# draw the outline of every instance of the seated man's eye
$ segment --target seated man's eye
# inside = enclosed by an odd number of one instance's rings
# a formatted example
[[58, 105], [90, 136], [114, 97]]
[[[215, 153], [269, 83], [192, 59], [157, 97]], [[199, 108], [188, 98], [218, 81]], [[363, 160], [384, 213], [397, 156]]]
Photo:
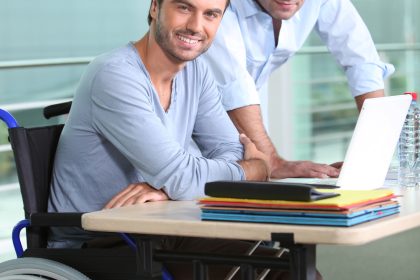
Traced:
[[212, 19], [214, 19], [218, 18], [219, 14], [214, 12], [210, 12], [206, 13], [206, 16]]
[[179, 5], [178, 8], [179, 10], [184, 11], [188, 11], [189, 9], [189, 7], [185, 5]]

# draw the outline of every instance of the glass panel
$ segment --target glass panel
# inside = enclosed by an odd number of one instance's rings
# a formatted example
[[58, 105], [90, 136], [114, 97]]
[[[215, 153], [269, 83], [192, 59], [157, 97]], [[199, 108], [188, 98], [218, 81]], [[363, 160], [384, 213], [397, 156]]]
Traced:
[[5, 185], [17, 182], [17, 177], [16, 170], [14, 162], [12, 150], [7, 152], [0, 152], [0, 191], [2, 187], [2, 185]]
[[[355, 104], [347, 86], [347, 81], [343, 71], [328, 52], [312, 48], [314, 46], [325, 46], [314, 31], [306, 44], [306, 51], [297, 54], [291, 61], [291, 72], [292, 78], [290, 87], [293, 93], [293, 107], [294, 140], [291, 147], [293, 151], [293, 159], [300, 160], [306, 159], [323, 162], [340, 161], [344, 159], [345, 152], [358, 116]], [[420, 35], [420, 21], [414, 11], [420, 8], [420, 2], [412, 0], [401, 1], [397, 2], [388, 0], [375, 0], [369, 1], [356, 0], [352, 1], [368, 27], [377, 46], [382, 60], [395, 65], [396, 71], [386, 82], [386, 95], [400, 94], [406, 91], [420, 91], [420, 82], [418, 78], [420, 74], [420, 47], [418, 39]]]
[[[14, 103], [42, 101], [56, 99], [70, 98], [72, 97], [78, 82], [81, 75], [84, 70], [85, 66], [76, 65], [78, 66], [66, 66], [44, 67], [31, 68], [11, 69], [0, 69], [0, 90], [2, 93], [0, 96], [0, 104], [9, 104]], [[23, 80], [26, 82], [21, 82]]]
[[[21, 220], [24, 218], [23, 206], [20, 192], [17, 188], [5, 190], [0, 187], [0, 195], [1, 199], [0, 208], [0, 218], [2, 225], [0, 228], [0, 262], [10, 259], [15, 258], [15, 256], [11, 240], [11, 235], [13, 227]], [[22, 244], [26, 244], [24, 239]]]
[[[55, 59], [64, 60], [83, 58], [88, 61], [92, 57], [140, 38], [148, 28], [147, 17], [150, 1], [126, 0], [122, 1], [104, 0], [75, 0], [71, 1], [49, 0], [36, 1], [16, 0], [2, 0], [0, 14], [0, 108], [15, 108], [11, 105], [26, 109], [12, 110], [13, 114], [21, 126], [29, 127], [45, 125], [62, 122], [65, 118], [58, 118], [51, 120], [43, 120], [41, 106], [32, 102], [47, 101], [72, 97], [80, 77], [86, 66], [85, 64], [33, 67], [10, 67], [14, 60], [22, 63], [34, 61], [42, 64], [46, 60]], [[20, 193], [17, 187], [17, 179], [12, 153], [8, 144], [6, 126], [0, 121], [0, 192], [1, 202], [0, 211], [2, 226], [0, 233], [0, 262], [14, 257], [10, 240], [10, 235], [13, 225], [23, 217]]]
[[50, 0], [35, 1], [19, 0], [2, 0], [0, 12], [0, 37], [3, 41], [0, 45], [0, 60], [15, 60], [69, 57], [94, 56], [132, 40], [137, 40], [147, 29], [147, 17], [150, 1], [126, 0], [122, 1], [104, 0], [74, 0], [70, 1]]

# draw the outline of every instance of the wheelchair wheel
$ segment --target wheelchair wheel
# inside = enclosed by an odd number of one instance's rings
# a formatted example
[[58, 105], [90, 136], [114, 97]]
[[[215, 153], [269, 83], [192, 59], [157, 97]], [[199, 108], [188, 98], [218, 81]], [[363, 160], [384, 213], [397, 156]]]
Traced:
[[0, 280], [37, 280], [41, 279], [60, 280], [88, 280], [90, 279], [78, 271], [68, 266], [58, 262], [46, 259], [27, 257], [7, 261], [0, 264]]

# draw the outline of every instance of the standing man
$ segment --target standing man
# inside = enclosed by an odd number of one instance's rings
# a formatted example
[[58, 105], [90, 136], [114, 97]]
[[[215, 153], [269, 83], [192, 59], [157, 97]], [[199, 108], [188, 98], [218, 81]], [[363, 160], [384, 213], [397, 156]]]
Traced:
[[300, 49], [313, 29], [317, 32], [332, 54], [344, 69], [350, 89], [359, 110], [361, 109], [364, 99], [368, 98], [384, 96], [384, 86], [383, 79], [394, 72], [393, 66], [380, 61], [369, 32], [350, 0], [232, 0], [230, 6], [227, 10], [212, 47], [204, 56], [213, 71], [222, 94], [224, 107], [240, 132], [243, 132], [251, 138], [259, 149], [269, 156], [273, 178], [296, 177], [337, 177], [340, 171], [332, 166], [305, 161], [287, 161], [278, 155], [263, 125], [259, 102], [259, 90], [266, 84], [271, 73], [283, 64]]
[[[269, 176], [267, 159], [245, 135], [239, 135], [222, 105], [220, 95], [211, 74], [204, 62], [196, 58], [208, 49], [215, 35], [229, 0], [152, 0], [149, 19], [150, 31], [140, 40], [100, 56], [89, 65], [81, 80], [73, 101], [72, 107], [58, 144], [54, 165], [49, 202], [48, 212], [87, 212], [151, 201], [170, 200], [190, 200], [204, 195], [205, 182], [220, 180], [266, 180]], [[164, 237], [159, 244], [161, 248], [170, 250], [245, 254], [251, 244], [244, 241], [173, 237]], [[49, 237], [49, 247], [95, 247], [109, 245], [110, 237], [68, 228], [53, 228]], [[167, 268], [176, 279], [192, 279], [192, 264], [166, 264]], [[209, 267], [210, 279], [223, 279], [230, 270], [229, 266]], [[188, 153], [191, 137], [196, 142], [203, 156], [198, 157]], [[268, 248], [258, 248], [256, 254], [274, 255], [276, 250]], [[280, 271], [271, 271], [271, 279], [279, 279], [284, 274]]]

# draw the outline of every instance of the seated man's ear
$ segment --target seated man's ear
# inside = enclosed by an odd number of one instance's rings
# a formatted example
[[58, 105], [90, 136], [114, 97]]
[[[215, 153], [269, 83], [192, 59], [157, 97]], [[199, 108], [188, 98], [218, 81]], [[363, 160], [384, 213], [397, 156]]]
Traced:
[[156, 0], [152, 0], [149, 12], [150, 16], [152, 19], [156, 19], [157, 18], [158, 10], [158, 1]]

